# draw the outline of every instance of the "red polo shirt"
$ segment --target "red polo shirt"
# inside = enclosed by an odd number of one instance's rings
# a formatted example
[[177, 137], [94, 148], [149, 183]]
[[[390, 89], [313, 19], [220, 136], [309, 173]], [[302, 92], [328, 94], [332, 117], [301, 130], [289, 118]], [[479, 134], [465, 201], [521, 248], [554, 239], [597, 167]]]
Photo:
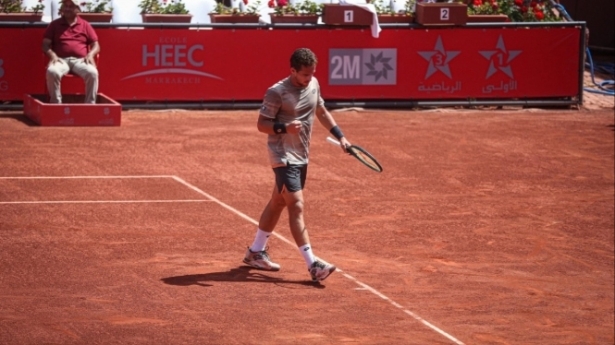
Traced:
[[98, 41], [98, 37], [90, 23], [78, 17], [73, 25], [69, 25], [65, 19], [62, 17], [51, 22], [48, 26], [44, 34], [44, 38], [50, 39], [52, 43], [51, 49], [55, 52], [57, 56], [62, 58], [73, 57], [82, 58], [86, 56], [88, 51], [88, 47], [94, 42]]

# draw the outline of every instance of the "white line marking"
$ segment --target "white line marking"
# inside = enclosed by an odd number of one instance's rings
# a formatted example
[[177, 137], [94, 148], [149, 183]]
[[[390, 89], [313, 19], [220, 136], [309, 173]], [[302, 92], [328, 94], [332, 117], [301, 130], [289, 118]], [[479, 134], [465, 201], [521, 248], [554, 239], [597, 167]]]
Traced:
[[57, 201], [16, 201], [0, 202], [0, 205], [19, 204], [92, 204], [115, 203], [167, 203], [190, 202], [210, 202], [213, 200], [209, 200], [197, 199], [191, 200], [186, 200], [99, 200], [65, 201], [61, 200]]
[[[42, 176], [20, 177], [0, 177], [0, 180], [17, 179], [136, 179], [159, 178], [171, 178], [200, 194], [206, 197], [211, 201], [215, 202], [219, 205], [255, 225], [258, 225], [258, 222], [245, 214], [203, 191], [197, 187], [176, 176], [170, 175], [156, 175], [142, 176], [136, 175], [132, 176]], [[403, 307], [375, 289], [368, 285], [359, 281], [353, 277], [345, 273], [338, 267], [338, 271], [348, 279], [353, 281], [362, 288], [359, 289], [368, 291], [385, 300], [415, 319], [458, 345], [464, 345], [464, 343], [430, 323], [411, 311], [403, 308]], [[175, 202], [203, 202], [209, 200], [145, 200], [137, 201], [131, 201], [35, 201], [29, 202], [25, 201], [21, 202], [0, 202], [0, 204], [30, 204], [55, 203], [59, 204], [74, 203], [120, 203]], [[273, 235], [284, 242], [292, 246], [296, 246], [293, 242], [274, 232]]]
[[134, 176], [129, 175], [127, 176], [35, 176], [25, 177], [27, 176], [21, 177], [0, 177], [0, 179], [139, 179], [144, 178], [142, 179], [153, 178], [174, 178], [170, 175], [132, 175]]
[[392, 304], [394, 306], [401, 310], [426, 326], [447, 338], [453, 342], [458, 345], [464, 345], [464, 343], [437, 327], [422, 318], [418, 315], [406, 309], [402, 306], [368, 285], [363, 283], [359, 281], [353, 277], [345, 273], [342, 273], [345, 277], [353, 281], [364, 288], [364, 289], [369, 291]]
[[[351, 280], [364, 289], [387, 301], [410, 316], [424, 325], [450, 340], [457, 345], [464, 345], [464, 343], [437, 327], [422, 318], [416, 314], [406, 309], [386, 296], [370, 286], [345, 273], [338, 267], [338, 271], [342, 273], [342, 275]], [[224, 203], [193, 185], [176, 176], [172, 176], [172, 178], [180, 183], [215, 202], [224, 208], [234, 213], [244, 219], [257, 226], [258, 222], [245, 214], [230, 206]], [[290, 245], [295, 246], [295, 244], [289, 240], [273, 231], [273, 235]]]

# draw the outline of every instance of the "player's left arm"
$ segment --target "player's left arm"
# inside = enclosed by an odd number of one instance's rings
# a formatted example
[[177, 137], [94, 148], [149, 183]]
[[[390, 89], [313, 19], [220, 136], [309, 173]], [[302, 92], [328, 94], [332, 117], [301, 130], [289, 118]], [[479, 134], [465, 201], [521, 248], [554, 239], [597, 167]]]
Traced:
[[345, 150], [345, 147], [352, 145], [346, 138], [333, 117], [330, 112], [326, 109], [324, 105], [321, 104], [316, 107], [316, 116], [320, 123], [324, 127], [340, 142], [340, 146]]
[[88, 53], [92, 56], [94, 56], [100, 53], [100, 46], [98, 41], [93, 41], [89, 46], [89, 51]]
[[88, 48], [88, 52], [85, 58], [85, 62], [89, 64], [96, 65], [96, 61], [95, 57], [100, 53], [100, 48], [98, 36], [93, 27], [88, 23], [85, 28], [87, 40]]

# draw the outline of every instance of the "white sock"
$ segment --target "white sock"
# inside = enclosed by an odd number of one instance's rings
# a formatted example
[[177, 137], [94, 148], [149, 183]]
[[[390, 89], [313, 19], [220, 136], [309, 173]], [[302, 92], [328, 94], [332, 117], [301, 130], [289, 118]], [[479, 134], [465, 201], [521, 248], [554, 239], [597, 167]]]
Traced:
[[253, 244], [249, 247], [252, 252], [259, 252], [265, 250], [268, 239], [271, 234], [270, 232], [266, 232], [258, 228], [257, 231]]
[[306, 244], [298, 248], [303, 256], [306, 263], [309, 269], [316, 260], [314, 255], [310, 244]]

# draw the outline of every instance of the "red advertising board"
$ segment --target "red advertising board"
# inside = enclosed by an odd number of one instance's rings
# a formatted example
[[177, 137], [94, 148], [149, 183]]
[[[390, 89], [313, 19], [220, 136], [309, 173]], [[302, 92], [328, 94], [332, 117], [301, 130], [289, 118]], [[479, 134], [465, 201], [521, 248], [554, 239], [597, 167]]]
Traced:
[[[325, 100], [413, 100], [547, 98], [572, 97], [579, 95], [580, 45], [581, 28], [569, 26], [552, 27], [428, 28], [384, 28], [378, 38], [373, 38], [369, 29], [332, 29], [327, 27], [310, 29], [144, 28], [96, 27], [100, 42], [100, 91], [117, 101], [176, 101], [199, 102], [226, 101], [260, 101], [267, 87], [289, 74], [289, 55], [298, 47], [309, 47], [318, 55], [319, 62], [316, 74]], [[22, 100], [24, 94], [44, 94], [45, 58], [40, 49], [44, 27], [0, 27], [0, 101]]]

